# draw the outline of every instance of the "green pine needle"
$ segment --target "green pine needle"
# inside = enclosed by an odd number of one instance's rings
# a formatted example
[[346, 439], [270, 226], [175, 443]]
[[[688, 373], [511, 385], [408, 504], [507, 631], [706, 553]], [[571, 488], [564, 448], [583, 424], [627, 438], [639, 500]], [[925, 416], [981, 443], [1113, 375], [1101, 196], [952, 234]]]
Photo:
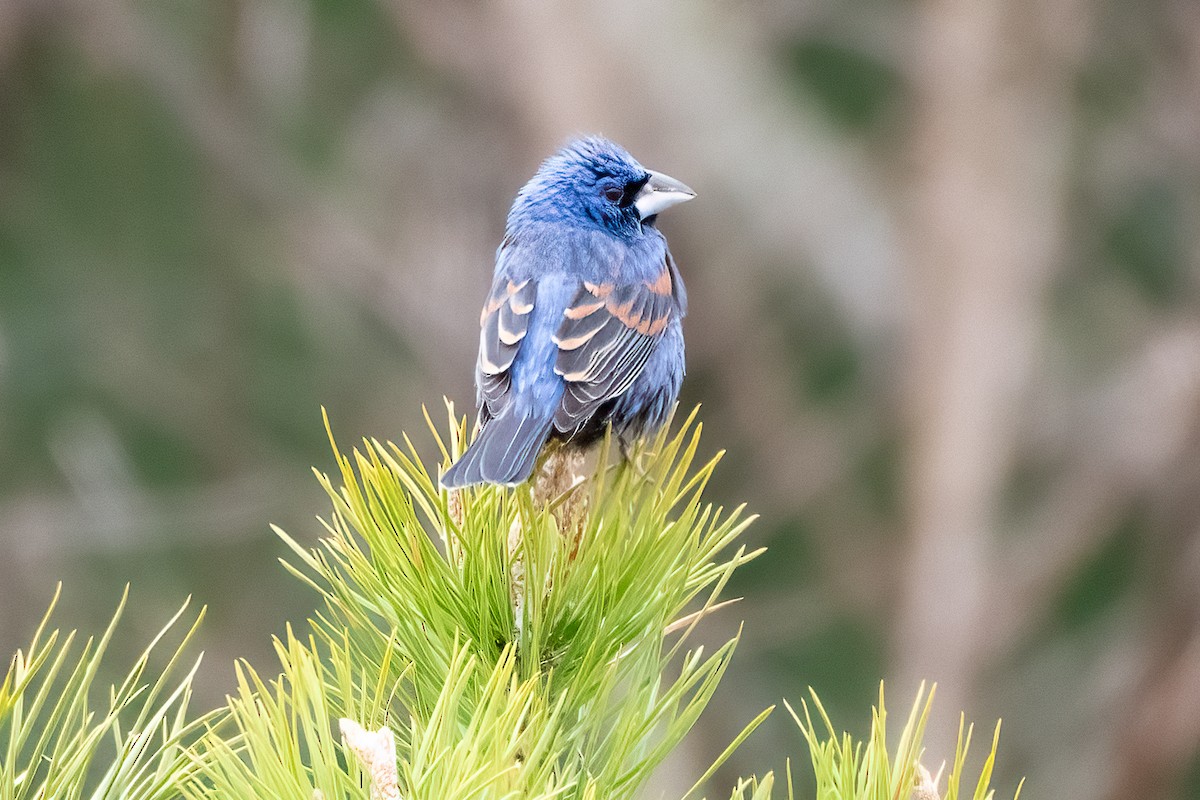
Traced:
[[[358, 763], [338, 751], [337, 719], [347, 717], [368, 730], [385, 725], [394, 733], [399, 794], [404, 798], [571, 797], [631, 798], [696, 722], [728, 666], [737, 638], [707, 654], [686, 644], [698, 621], [713, 610], [733, 570], [758, 554], [731, 547], [751, 518], [704, 503], [700, 494], [718, 460], [697, 461], [700, 430], [693, 413], [673, 436], [664, 432], [637, 454], [637, 465], [602, 466], [568, 497], [538, 498], [534, 486], [472, 488], [451, 497], [421, 461], [407, 436], [403, 447], [371, 440], [337, 459], [338, 472], [317, 477], [334, 504], [321, 546], [310, 551], [279, 531], [295, 556], [287, 568], [321, 593], [325, 607], [311, 620], [313, 633], [303, 642], [291, 633], [278, 645], [284, 674], [267, 683], [245, 663], [239, 667], [239, 692], [230, 702], [232, 732], [215, 725], [198, 760], [204, 769], [190, 789], [191, 797], [348, 797], [367, 780]], [[444, 465], [465, 447], [466, 424], [450, 410], [448, 436], [431, 426]], [[749, 723], [739, 742], [765, 718], [765, 713]]]
[[0, 800], [76, 800], [155, 800], [178, 797], [178, 788], [195, 769], [186, 749], [208, 717], [188, 721], [192, 681], [199, 659], [180, 677], [182, 654], [204, 614], [199, 613], [157, 677], [147, 676], [148, 661], [186, 612], [186, 603], [150, 643], [119, 685], [110, 687], [103, 699], [97, 698], [96, 678], [128, 597], [128, 588], [111, 622], [99, 640], [89, 638], [80, 649], [75, 647], [76, 634], [47, 629], [59, 595], [61, 585], [27, 649], [16, 653], [0, 686]]
[[[634, 797], [695, 724], [724, 676], [740, 634], [708, 653], [690, 643], [698, 623], [734, 602], [720, 598], [735, 568], [759, 555], [735, 544], [753, 518], [703, 502], [702, 493], [720, 457], [699, 460], [700, 427], [694, 411], [673, 434], [663, 432], [620, 465], [609, 466], [609, 441], [603, 442], [597, 468], [574, 482], [555, 483], [572, 463], [561, 451], [546, 458], [544, 478], [514, 489], [485, 486], [447, 494], [406, 436], [402, 446], [370, 440], [343, 456], [332, 440], [338, 471], [317, 476], [333, 504], [320, 546], [307, 549], [277, 529], [293, 556], [284, 566], [319, 594], [323, 601], [303, 637], [289, 627], [276, 646], [279, 673], [267, 678], [246, 662], [236, 664], [236, 689], [222, 710], [191, 719], [187, 713], [195, 667], [176, 678], [194, 623], [158, 677], [147, 676], [148, 661], [187, 608], [177, 613], [103, 702], [93, 700], [95, 679], [121, 612], [100, 638], [74, 648], [75, 635], [48, 629], [49, 612], [26, 651], [18, 652], [0, 686], [0, 800], [158, 800], [166, 798], [456, 800], [609, 800]], [[960, 722], [959, 741], [941, 797], [919, 760], [933, 693], [920, 692], [891, 750], [882, 687], [867, 742], [837, 732], [815, 693], [793, 715], [808, 745], [820, 800], [993, 800], [990, 784], [999, 730], [972, 790], [962, 789], [972, 728]], [[450, 407], [445, 435], [430, 421], [442, 468], [464, 449], [468, 426]], [[773, 709], [752, 719], [683, 797], [692, 799]], [[775, 778], [771, 773], [737, 783], [732, 800], [770, 800]], [[789, 763], [786, 786], [788, 800], [796, 798]]]
[[[916, 800], [992, 800], [994, 792], [989, 786], [999, 741], [1000, 723], [996, 725], [990, 748], [971, 795], [961, 795], [960, 787], [965, 774], [972, 730], [960, 717], [959, 738], [944, 792], [938, 786], [944, 765], [931, 776], [922, 762], [922, 742], [936, 687], [927, 691], [921, 685], [893, 752], [888, 749], [887, 715], [881, 683], [878, 706], [872, 709], [871, 731], [866, 743], [856, 742], [847, 734], [839, 735], [815, 692], [810, 687], [811, 707], [806, 700], [801, 703], [802, 717], [789, 704], [785, 704], [808, 745], [816, 782], [815, 797], [825, 800]], [[788, 798], [794, 797], [789, 767]], [[1018, 800], [1021, 791], [1018, 785], [1013, 800]]]

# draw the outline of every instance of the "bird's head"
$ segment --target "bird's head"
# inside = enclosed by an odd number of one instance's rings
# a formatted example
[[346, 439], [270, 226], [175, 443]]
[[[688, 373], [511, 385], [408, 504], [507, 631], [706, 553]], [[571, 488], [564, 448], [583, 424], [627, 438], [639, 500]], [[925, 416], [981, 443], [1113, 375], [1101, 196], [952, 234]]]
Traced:
[[600, 226], [619, 236], [635, 236], [664, 209], [694, 197], [695, 193], [681, 182], [643, 167], [622, 147], [600, 136], [573, 140], [544, 162], [535, 175], [520, 191], [509, 215], [510, 228], [532, 222], [562, 222], [587, 226]]

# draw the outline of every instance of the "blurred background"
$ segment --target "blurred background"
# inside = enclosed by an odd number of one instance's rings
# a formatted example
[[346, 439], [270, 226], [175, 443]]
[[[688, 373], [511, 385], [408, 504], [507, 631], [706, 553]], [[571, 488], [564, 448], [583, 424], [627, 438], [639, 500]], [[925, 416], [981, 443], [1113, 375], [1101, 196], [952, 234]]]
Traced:
[[[837, 722], [861, 735], [881, 677], [900, 717], [922, 678], [939, 682], [927, 762], [950, 756], [960, 708], [984, 729], [1005, 718], [997, 785], [1007, 798], [1023, 774], [1028, 798], [1200, 798], [1200, 6], [1191, 0], [748, 0], [582, 4], [357, 0], [0, 0], [0, 459], [0, 653], [23, 645], [62, 579], [60, 624], [95, 629], [108, 618], [126, 581], [134, 585], [123, 641], [137, 649], [187, 594], [208, 605], [201, 706], [220, 703], [239, 655], [270, 672], [270, 636], [311, 611], [315, 597], [281, 569], [270, 521], [311, 544], [327, 504], [308, 467], [333, 468], [318, 409], [327, 406], [340, 442], [423, 433], [420, 404], [472, 406], [477, 317], [510, 200], [541, 160], [573, 133], [602, 132], [700, 193], [661, 220], [691, 293], [685, 407], [703, 401], [707, 448], [729, 450], [710, 497], [761, 513], [748, 538], [771, 549], [736, 578], [744, 602], [708, 625], [714, 641], [748, 622], [736, 660], [709, 714], [662, 776], [660, 790], [677, 796], [760, 708], [815, 686]], [[711, 784], [710, 796], [726, 796], [736, 776], [772, 769], [805, 752], [793, 725], [778, 712]]]

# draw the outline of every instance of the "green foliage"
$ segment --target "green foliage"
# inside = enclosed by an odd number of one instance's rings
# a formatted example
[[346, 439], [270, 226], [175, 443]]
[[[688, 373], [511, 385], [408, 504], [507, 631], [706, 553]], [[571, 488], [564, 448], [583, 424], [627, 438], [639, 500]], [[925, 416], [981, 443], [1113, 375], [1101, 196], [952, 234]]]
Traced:
[[184, 748], [206, 718], [187, 721], [191, 684], [198, 660], [181, 679], [175, 679], [184, 647], [200, 622], [198, 617], [156, 677], [146, 674], [151, 657], [186, 610], [186, 604], [156, 636], [119, 685], [110, 687], [105, 700], [96, 701], [94, 684], [125, 603], [125, 597], [100, 640], [89, 638], [80, 649], [74, 647], [76, 634], [46, 629], [54, 606], [47, 613], [27, 649], [16, 653], [0, 687], [0, 800], [91, 798], [95, 800], [153, 800], [178, 797], [178, 787], [195, 766]]
[[[697, 462], [700, 428], [693, 413], [675, 435], [661, 434], [627, 463], [608, 467], [607, 442], [592, 474], [558, 485], [545, 476], [515, 489], [488, 486], [447, 494], [405, 437], [404, 447], [369, 440], [349, 456], [337, 455], [338, 473], [317, 476], [334, 503], [320, 547], [308, 550], [278, 530], [296, 556], [286, 567], [320, 593], [324, 604], [302, 637], [289, 628], [276, 644], [280, 673], [267, 678], [246, 662], [236, 665], [237, 686], [225, 709], [188, 721], [191, 673], [172, 679], [193, 625], [156, 679], [147, 676], [151, 655], [184, 611], [170, 621], [103, 705], [91, 702], [92, 685], [117, 621], [75, 655], [72, 640], [40, 627], [27, 652], [18, 652], [0, 690], [0, 800], [209, 798], [333, 800], [337, 798], [589, 799], [634, 797], [694, 724], [726, 671], [737, 637], [708, 653], [687, 644], [698, 622], [724, 604], [717, 601], [735, 569], [759, 554], [732, 546], [752, 518], [702, 502], [702, 493], [718, 459]], [[795, 718], [810, 748], [819, 800], [930, 800], [936, 784], [920, 764], [921, 742], [932, 698], [919, 694], [893, 754], [888, 752], [882, 691], [866, 743], [838, 734], [814, 692], [812, 702], [824, 731], [819, 733], [807, 703]], [[988, 800], [996, 738], [972, 793], [960, 789], [972, 730], [961, 731], [943, 800]], [[447, 439], [430, 424], [445, 464], [463, 448], [468, 429], [451, 411]], [[769, 708], [751, 721], [683, 797], [693, 796], [769, 713]], [[735, 785], [733, 800], [769, 800], [775, 779], [771, 773]], [[789, 766], [786, 796], [795, 798]]]
[[[942, 768], [932, 777], [921, 763], [923, 735], [931, 708], [934, 692], [919, 691], [893, 751], [889, 752], [886, 727], [887, 715], [882, 684], [878, 706], [872, 710], [871, 732], [865, 743], [855, 742], [849, 734], [839, 735], [816, 694], [810, 690], [816, 722], [807, 702], [802, 703], [803, 719], [788, 704], [788, 709], [808, 744], [816, 780], [815, 796], [821, 800], [892, 800], [911, 797], [915, 800], [992, 800], [994, 792], [989, 786], [998, 744], [1000, 725], [996, 726], [990, 748], [973, 787], [963, 785], [973, 729], [960, 718], [958, 741], [944, 792], [938, 794]], [[793, 796], [789, 774], [789, 799]], [[1021, 794], [1019, 785], [1013, 799]]]
[[888, 114], [897, 107], [902, 84], [897, 71], [885, 62], [870, 54], [832, 41], [820, 39], [807, 39], [793, 43], [785, 54], [787, 63], [796, 79], [834, 123], [851, 132], [862, 133], [879, 129], [886, 121]]
[[[367, 440], [351, 457], [338, 456], [339, 476], [318, 475], [335, 505], [321, 548], [307, 551], [281, 532], [299, 560], [288, 567], [322, 593], [326, 607], [312, 621], [313, 634], [303, 642], [290, 632], [278, 646], [284, 675], [268, 683], [246, 664], [239, 669], [239, 693], [230, 701], [234, 737], [215, 727], [200, 757], [203, 768], [191, 796], [343, 796], [360, 782], [358, 767], [339, 753], [333, 722], [345, 716], [370, 728], [386, 724], [396, 735], [400, 790], [402, 797], [631, 797], [694, 724], [727, 668], [736, 638], [709, 654], [685, 646], [697, 622], [713, 609], [734, 568], [755, 556], [742, 550], [722, 556], [751, 519], [704, 503], [700, 497], [717, 459], [695, 466], [700, 426], [689, 418], [677, 435], [652, 441], [640, 467], [602, 467], [571, 494], [538, 499], [536, 487], [482, 487], [451, 496], [441, 490], [406, 438], [404, 447]], [[466, 423], [452, 421], [449, 441], [437, 440], [445, 460], [462, 449]], [[517, 603], [513, 583], [525, 587]], [[752, 720], [743, 737], [765, 717]]]
[[1166, 180], [1152, 181], [1136, 193], [1110, 222], [1105, 243], [1108, 258], [1118, 273], [1132, 283], [1147, 301], [1169, 307], [1183, 295], [1188, 279], [1189, 268], [1181, 231], [1186, 224], [1186, 213], [1180, 208], [1179, 192]]
[[872, 629], [879, 622], [862, 613], [837, 615], [820, 624], [812, 625], [803, 640], [803, 646], [799, 648], [779, 648], [770, 652], [779, 669], [787, 669], [789, 675], [801, 675], [813, 685], [831, 687], [823, 692], [829, 708], [842, 712], [861, 707], [862, 697], [874, 687], [882, 670], [886, 668], [885, 654], [880, 647]]
[[1096, 550], [1083, 560], [1073, 575], [1063, 582], [1055, 609], [1059, 624], [1065, 630], [1077, 630], [1112, 610], [1118, 597], [1135, 589], [1140, 565], [1144, 559], [1143, 544], [1147, 539], [1146, 530], [1149, 524], [1145, 507], [1135, 504], [1121, 519]]

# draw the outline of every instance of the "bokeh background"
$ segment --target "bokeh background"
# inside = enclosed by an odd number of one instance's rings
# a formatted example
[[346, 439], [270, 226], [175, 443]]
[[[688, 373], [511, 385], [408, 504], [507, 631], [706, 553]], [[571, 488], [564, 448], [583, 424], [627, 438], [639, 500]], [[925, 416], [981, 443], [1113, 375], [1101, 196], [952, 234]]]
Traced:
[[[371, 0], [0, 0], [0, 652], [22, 645], [62, 579], [61, 624], [97, 629], [129, 581], [134, 587], [123, 639], [137, 647], [189, 593], [208, 606], [201, 706], [219, 703], [239, 655], [270, 671], [270, 636], [310, 612], [315, 598], [275, 563], [284, 551], [267, 522], [312, 543], [327, 505], [308, 468], [332, 468], [318, 409], [326, 405], [341, 442], [421, 431], [420, 404], [471, 406], [477, 316], [510, 199], [542, 158], [575, 132], [600, 132], [618, 139], [646, 164], [690, 183], [700, 196], [661, 220], [692, 295], [684, 405], [703, 401], [707, 448], [729, 450], [711, 496], [761, 513], [748, 538], [771, 550], [737, 577], [744, 603], [711, 621], [714, 641], [747, 620], [739, 654], [712, 709], [659, 782], [677, 795], [758, 709], [816, 686], [836, 721], [861, 734], [881, 677], [899, 713], [923, 678], [939, 682], [929, 762], [949, 754], [960, 708], [985, 728], [1005, 718], [998, 782], [1004, 797], [1027, 775], [1025, 797], [1200, 798], [1200, 6], [1192, 0], [761, 0], [556, 3]], [[804, 751], [786, 715], [776, 714], [713, 783], [712, 796], [726, 796], [736, 775], [776, 768]]]

